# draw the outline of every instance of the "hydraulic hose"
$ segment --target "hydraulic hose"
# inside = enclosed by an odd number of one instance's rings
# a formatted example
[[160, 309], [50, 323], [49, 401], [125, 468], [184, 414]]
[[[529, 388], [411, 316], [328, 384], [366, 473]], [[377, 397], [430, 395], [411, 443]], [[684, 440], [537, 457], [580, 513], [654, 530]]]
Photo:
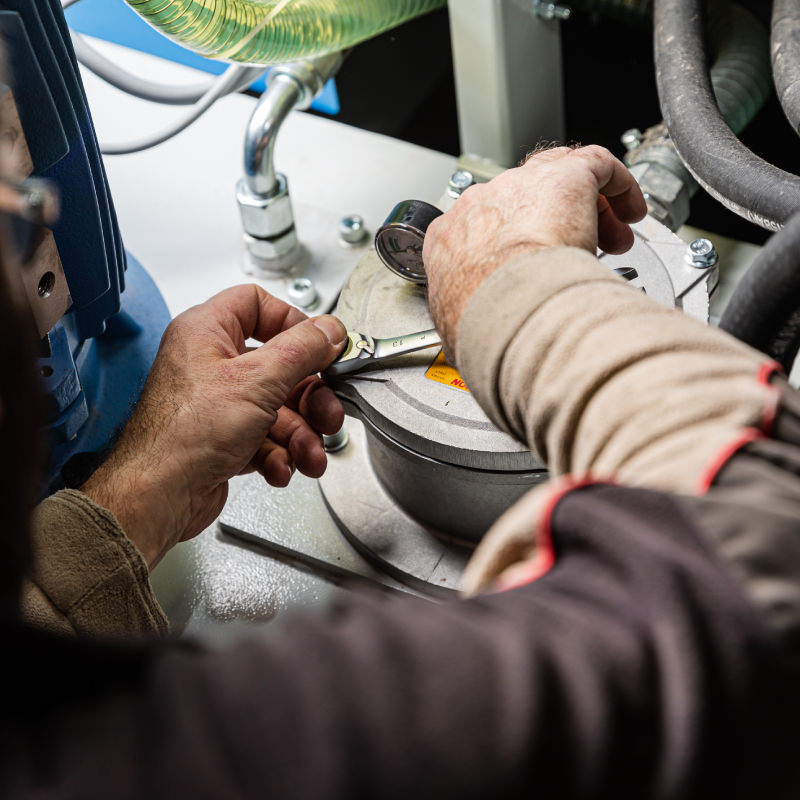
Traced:
[[[715, 59], [711, 72], [712, 87], [720, 112], [733, 132], [738, 134], [758, 113], [770, 95], [772, 88], [769, 53], [769, 40], [766, 29], [755, 16], [738, 4], [733, 3], [723, 9], [715, 5], [709, 21], [709, 34]], [[690, 212], [689, 201], [699, 186], [687, 170], [667, 132], [665, 125], [661, 123], [648, 129], [636, 146], [630, 147], [624, 162], [633, 170], [648, 198], [649, 212], [672, 230], [676, 230], [686, 222]], [[683, 187], [682, 191], [677, 189], [676, 179]]]
[[800, 345], [800, 307], [797, 302], [800, 297], [800, 213], [789, 220], [781, 231], [773, 235], [759, 253], [738, 285], [723, 313], [719, 326], [746, 343], [770, 356], [782, 364], [787, 374], [790, 372]]
[[[77, 58], [82, 65], [111, 85], [131, 95], [150, 101], [173, 105], [191, 105], [198, 102], [214, 85], [216, 78], [212, 76], [202, 81], [190, 84], [171, 85], [147, 80], [120, 67], [89, 44], [82, 35], [72, 32], [72, 39]], [[232, 91], [239, 91], [246, 88], [264, 71], [260, 66], [246, 70], [239, 85], [232, 87]]]
[[697, 182], [718, 201], [744, 218], [770, 230], [778, 230], [800, 207], [800, 178], [771, 165], [745, 147], [727, 125], [717, 105], [709, 76], [704, 35], [704, 17], [701, 0], [655, 0], [655, 56], [657, 85], [661, 107], [667, 129], [682, 159]]
[[195, 122], [202, 115], [220, 98], [232, 92], [236, 86], [240, 85], [248, 68], [242, 65], [233, 65], [228, 67], [222, 75], [218, 76], [212, 86], [199, 101], [188, 109], [185, 114], [167, 128], [143, 138], [123, 143], [100, 143], [100, 150], [105, 155], [121, 155], [133, 153], [148, 149], [164, 142], [172, 138]]
[[769, 41], [765, 28], [753, 14], [738, 4], [732, 3], [723, 12], [711, 14], [709, 20], [709, 38], [715, 58], [711, 71], [711, 81], [717, 105], [727, 124], [735, 134], [740, 133], [759, 112], [770, 95], [772, 88], [769, 53]]
[[127, 0], [130, 6], [163, 33], [189, 49], [209, 57], [249, 64], [270, 64], [302, 60], [309, 57], [339, 52], [415, 17], [445, 5], [447, 0]]
[[771, 47], [773, 76], [779, 101], [786, 117], [796, 132], [800, 133], [800, 3], [795, 0], [774, 0], [771, 23]]

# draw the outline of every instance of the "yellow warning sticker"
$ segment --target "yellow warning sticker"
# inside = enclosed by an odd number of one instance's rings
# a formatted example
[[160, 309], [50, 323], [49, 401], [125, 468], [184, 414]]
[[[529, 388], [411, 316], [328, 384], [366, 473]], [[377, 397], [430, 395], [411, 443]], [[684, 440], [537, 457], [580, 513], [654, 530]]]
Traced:
[[440, 352], [425, 373], [425, 377], [434, 381], [468, 392], [470, 392], [459, 372], [453, 367], [448, 364], [442, 352]]

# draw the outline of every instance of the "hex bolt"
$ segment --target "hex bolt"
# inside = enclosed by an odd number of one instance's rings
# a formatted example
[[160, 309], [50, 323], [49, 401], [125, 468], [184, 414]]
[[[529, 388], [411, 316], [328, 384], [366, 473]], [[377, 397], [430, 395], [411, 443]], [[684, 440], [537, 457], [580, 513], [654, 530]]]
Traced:
[[323, 446], [325, 451], [329, 453], [339, 452], [347, 446], [349, 442], [349, 435], [343, 426], [337, 433], [330, 435], [323, 435]]
[[342, 243], [348, 245], [357, 245], [363, 243], [367, 238], [368, 233], [362, 217], [356, 214], [352, 214], [342, 218], [339, 223], [339, 238]]
[[451, 197], [458, 198], [467, 188], [475, 183], [474, 177], [472, 173], [466, 170], [458, 170], [452, 174], [449, 180], [447, 192]]
[[319, 301], [319, 296], [312, 280], [308, 278], [296, 278], [291, 283], [288, 290], [288, 296], [290, 301], [295, 305], [301, 308], [310, 309], [314, 307]]
[[719, 262], [718, 254], [713, 244], [709, 239], [703, 238], [698, 238], [689, 243], [685, 256], [685, 261], [690, 265], [699, 269], [707, 269], [715, 266]]
[[623, 132], [620, 138], [621, 143], [625, 146], [626, 150], [629, 151], [636, 149], [641, 143], [643, 139], [643, 135], [640, 129], [636, 128], [632, 128]]

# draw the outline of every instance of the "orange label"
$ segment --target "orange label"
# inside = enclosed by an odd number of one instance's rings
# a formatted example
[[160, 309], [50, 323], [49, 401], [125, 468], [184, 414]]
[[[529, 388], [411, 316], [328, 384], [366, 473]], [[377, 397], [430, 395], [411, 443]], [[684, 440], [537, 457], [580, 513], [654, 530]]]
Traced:
[[465, 391], [470, 392], [459, 372], [446, 361], [444, 355], [440, 352], [425, 373], [425, 377], [434, 381]]

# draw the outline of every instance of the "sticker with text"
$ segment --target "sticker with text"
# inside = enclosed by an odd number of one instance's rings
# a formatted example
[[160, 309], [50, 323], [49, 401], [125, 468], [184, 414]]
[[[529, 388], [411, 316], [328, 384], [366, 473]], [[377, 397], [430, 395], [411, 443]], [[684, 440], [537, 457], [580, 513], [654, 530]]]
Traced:
[[440, 352], [425, 373], [426, 378], [463, 391], [470, 392], [459, 372], [446, 361], [444, 355]]

